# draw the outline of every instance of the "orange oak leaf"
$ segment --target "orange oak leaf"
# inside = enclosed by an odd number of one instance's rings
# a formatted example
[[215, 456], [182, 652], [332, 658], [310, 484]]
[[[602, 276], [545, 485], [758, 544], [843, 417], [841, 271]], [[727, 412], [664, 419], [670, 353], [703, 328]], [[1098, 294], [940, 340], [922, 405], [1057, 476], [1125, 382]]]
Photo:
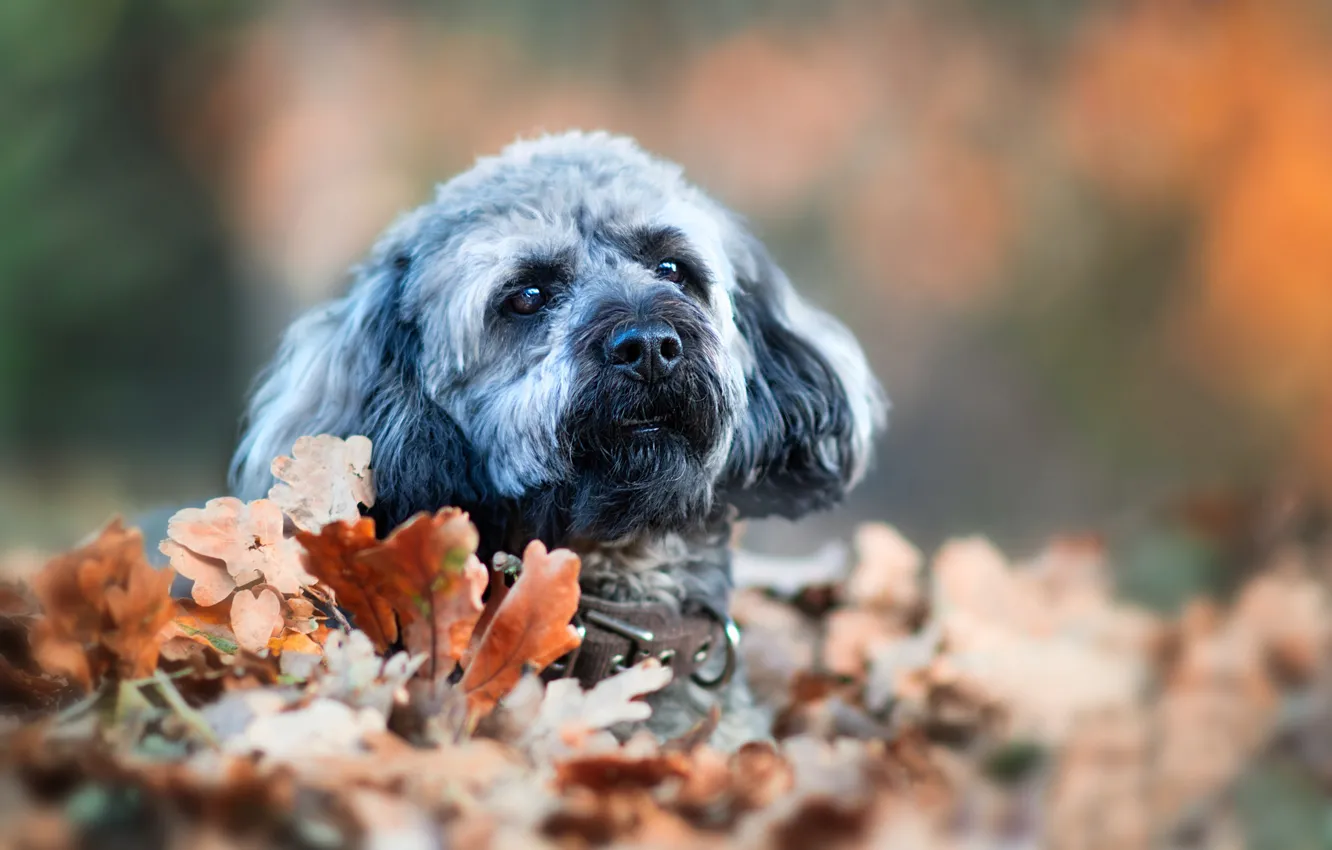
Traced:
[[371, 458], [371, 441], [363, 436], [351, 436], [344, 440], [328, 434], [300, 437], [294, 445], [291, 457], [282, 456], [273, 460], [271, 469], [278, 482], [269, 491], [269, 499], [278, 504], [298, 528], [308, 532], [317, 532], [327, 524], [340, 521], [355, 521], [360, 515], [358, 504], [373, 506], [375, 499], [373, 473], [368, 469]]
[[45, 616], [34, 624], [31, 634], [34, 658], [49, 672], [64, 675], [88, 691], [108, 675], [130, 680], [147, 676], [155, 669], [163, 638], [160, 633], [176, 611], [169, 589], [174, 575], [170, 570], [155, 570], [146, 560], [141, 533], [136, 529], [126, 529], [118, 518], [113, 520], [87, 545], [51, 560], [33, 579], [33, 590], [42, 606]]
[[267, 648], [269, 640], [281, 631], [284, 623], [281, 597], [270, 588], [264, 588], [256, 593], [246, 590], [238, 591], [232, 599], [231, 612], [231, 626], [240, 647], [252, 652], [259, 652]]
[[[198, 560], [207, 559], [222, 563], [236, 587], [245, 585], [261, 577], [284, 594], [296, 594], [312, 580], [301, 565], [298, 546], [283, 536], [283, 515], [280, 507], [272, 501], [262, 499], [247, 503], [232, 497], [209, 500], [203, 509], [191, 508], [180, 510], [168, 522], [168, 538], [178, 546], [164, 545], [161, 549], [185, 575], [203, 572]], [[204, 599], [195, 598], [201, 604], [214, 604], [225, 586], [225, 579], [214, 570], [207, 574]], [[184, 557], [176, 547], [182, 547], [197, 558]]]
[[266, 647], [277, 655], [283, 652], [291, 652], [323, 656], [323, 648], [306, 634], [288, 631], [269, 639]]
[[532, 541], [524, 551], [522, 572], [491, 620], [460, 683], [467, 699], [469, 727], [492, 710], [498, 701], [518, 683], [527, 664], [541, 670], [580, 644], [580, 638], [570, 622], [576, 612], [580, 594], [578, 581], [580, 561], [577, 555], [565, 549], [557, 549], [548, 553], [541, 541]]
[[398, 626], [393, 607], [378, 589], [384, 578], [374, 572], [371, 565], [359, 559], [360, 554], [379, 545], [373, 519], [362, 518], [352, 522], [335, 522], [324, 526], [318, 534], [296, 531], [296, 538], [304, 549], [304, 565], [308, 572], [333, 591], [337, 604], [348, 613], [357, 628], [366, 633], [381, 654], [399, 639]]
[[381, 580], [380, 588], [402, 621], [402, 640], [410, 654], [425, 654], [428, 660], [417, 676], [431, 680], [449, 675], [465, 652], [483, 608], [482, 598], [490, 574], [475, 555], [480, 536], [466, 513], [456, 508], [445, 508], [434, 514], [419, 514], [395, 530], [380, 546], [364, 552], [358, 557]]

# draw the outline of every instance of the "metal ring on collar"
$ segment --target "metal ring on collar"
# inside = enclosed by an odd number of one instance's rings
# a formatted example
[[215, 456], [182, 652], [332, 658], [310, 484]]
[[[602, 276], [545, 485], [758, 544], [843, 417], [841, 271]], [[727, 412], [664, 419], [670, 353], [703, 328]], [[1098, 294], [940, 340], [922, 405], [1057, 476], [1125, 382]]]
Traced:
[[721, 623], [725, 641], [726, 654], [724, 667], [720, 674], [711, 680], [703, 678], [696, 672], [691, 674], [692, 681], [701, 687], [708, 689], [716, 688], [726, 684], [734, 675], [738, 658], [738, 646], [740, 638], [739, 630], [734, 621], [728, 616], [724, 618], [719, 616], [714, 612], [709, 612]]

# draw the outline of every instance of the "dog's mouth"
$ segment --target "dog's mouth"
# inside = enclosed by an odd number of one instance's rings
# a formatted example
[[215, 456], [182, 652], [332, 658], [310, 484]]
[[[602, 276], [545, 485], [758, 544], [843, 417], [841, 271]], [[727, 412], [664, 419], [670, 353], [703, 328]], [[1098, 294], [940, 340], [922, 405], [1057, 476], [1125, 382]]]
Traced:
[[624, 419], [619, 422], [619, 429], [624, 433], [635, 436], [643, 436], [655, 434], [669, 427], [666, 416], [655, 416], [644, 418]]

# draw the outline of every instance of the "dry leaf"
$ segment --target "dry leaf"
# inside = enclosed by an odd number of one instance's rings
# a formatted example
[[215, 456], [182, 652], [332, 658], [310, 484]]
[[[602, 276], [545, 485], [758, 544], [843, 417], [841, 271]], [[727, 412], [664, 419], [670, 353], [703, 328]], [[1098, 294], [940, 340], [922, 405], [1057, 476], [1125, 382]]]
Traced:
[[[301, 566], [298, 546], [283, 536], [283, 519], [281, 509], [273, 502], [262, 499], [247, 503], [235, 498], [227, 497], [211, 500], [201, 509], [190, 508], [178, 511], [168, 523], [169, 539], [196, 556], [222, 562], [238, 587], [262, 578], [284, 594], [298, 594], [312, 579]], [[185, 568], [200, 572], [201, 566], [189, 563], [174, 547], [167, 546], [161, 550], [169, 556], [174, 555]], [[213, 599], [221, 589], [224, 580], [214, 574], [208, 576], [209, 588], [206, 598]], [[214, 604], [199, 599], [200, 604]]]
[[526, 664], [541, 670], [580, 644], [579, 636], [570, 622], [576, 612], [580, 593], [578, 582], [580, 563], [578, 556], [568, 550], [558, 549], [548, 553], [543, 543], [534, 540], [524, 551], [522, 571], [481, 638], [460, 684], [467, 697], [470, 724], [491, 711], [498, 700], [518, 682]]
[[292, 457], [279, 457], [273, 460], [271, 470], [278, 481], [267, 494], [290, 518], [297, 527], [307, 532], [317, 533], [327, 524], [340, 521], [355, 522], [360, 516], [358, 505], [373, 506], [375, 499], [373, 474], [369, 469], [372, 451], [371, 441], [363, 436], [351, 436], [344, 440], [326, 434], [300, 437], [294, 445]]
[[292, 710], [282, 711], [280, 702], [273, 704], [270, 710], [258, 712], [240, 734], [227, 738], [223, 744], [224, 751], [239, 754], [257, 754], [269, 761], [300, 761], [323, 756], [342, 755], [364, 751], [367, 736], [384, 732], [386, 720], [382, 714], [371, 708], [354, 709], [341, 702], [327, 699], [315, 699], [308, 704]]
[[[388, 790], [422, 801], [448, 800], [479, 808], [483, 802], [478, 798], [507, 778], [525, 778], [532, 774], [531, 767], [510, 749], [490, 740], [472, 740], [434, 748], [414, 747], [390, 733], [368, 733], [362, 737], [368, 752], [347, 757], [318, 758], [307, 760], [294, 767], [299, 773], [332, 788], [370, 787]], [[517, 802], [531, 804], [533, 799], [520, 797]]]
[[152, 674], [164, 639], [160, 633], [176, 611], [169, 590], [174, 575], [169, 570], [155, 570], [145, 559], [142, 536], [137, 529], [125, 529], [118, 518], [110, 523], [89, 544], [52, 560], [33, 578], [33, 589], [45, 613], [32, 630], [33, 655], [48, 672], [67, 676], [88, 691], [106, 675], [116, 675], [122, 679], [136, 679]]
[[1247, 760], [1269, 736], [1279, 707], [1278, 694], [1268, 671], [1264, 650], [1256, 635], [1235, 617], [1227, 618], [1213, 605], [1196, 600], [1187, 606], [1181, 617], [1178, 653], [1166, 674], [1165, 689], [1154, 707], [1153, 720], [1158, 741], [1154, 749], [1152, 804], [1157, 820], [1178, 818], [1193, 804], [1214, 794], [1239, 775]]
[[939, 650], [940, 639], [938, 622], [931, 621], [920, 633], [882, 644], [871, 650], [869, 671], [865, 687], [864, 702], [870, 710], [876, 712], [883, 711], [893, 699], [910, 700], [917, 709], [923, 708], [930, 684], [928, 671]]
[[1237, 601], [1234, 618], [1238, 626], [1253, 634], [1279, 673], [1297, 683], [1307, 683], [1319, 669], [1327, 655], [1332, 639], [1332, 618], [1329, 614], [1329, 603], [1321, 582], [1315, 579], [1302, 559], [1292, 552], [1286, 552], [1261, 574], [1246, 583]]
[[424, 655], [410, 656], [406, 653], [398, 653], [387, 659], [378, 656], [370, 639], [362, 631], [352, 631], [349, 635], [337, 631], [331, 634], [325, 647], [323, 663], [326, 672], [319, 677], [312, 691], [322, 697], [338, 700], [356, 708], [373, 708], [388, 717], [396, 695], [427, 659]]
[[885, 524], [869, 523], [859, 527], [856, 534], [857, 563], [846, 583], [847, 598], [854, 605], [894, 615], [902, 619], [910, 617], [923, 602], [922, 583], [923, 556], [919, 550], [915, 547], [894, 528]]
[[585, 692], [576, 679], [557, 679], [548, 683], [536, 717], [520, 740], [523, 747], [546, 754], [562, 749], [556, 743], [582, 740], [590, 733], [607, 729], [619, 723], [640, 722], [651, 717], [651, 709], [640, 697], [660, 690], [669, 684], [673, 676], [672, 670], [654, 659], [648, 659], [600, 682]]
[[199, 556], [172, 540], [167, 539], [159, 542], [159, 551], [168, 556], [172, 567], [176, 572], [192, 580], [191, 597], [198, 605], [207, 607], [217, 605], [227, 600], [238, 585], [223, 561]]
[[586, 755], [556, 763], [556, 787], [565, 790], [572, 786], [581, 786], [601, 793], [639, 788], [654, 788], [669, 779], [681, 779], [689, 775], [689, 761], [682, 753], [664, 752], [641, 757], [628, 756], [622, 753], [613, 753]]
[[379, 651], [384, 652], [398, 640], [399, 632], [393, 606], [379, 590], [387, 579], [375, 571], [371, 564], [360, 559], [360, 554], [379, 546], [373, 519], [361, 518], [353, 522], [334, 522], [324, 526], [318, 534], [297, 531], [296, 538], [305, 550], [304, 563], [309, 573], [333, 591], [337, 603], [350, 616], [355, 627], [369, 636]]
[[276, 654], [286, 653], [309, 654], [322, 658], [324, 650], [322, 646], [305, 633], [284, 630], [279, 634], [269, 639], [267, 648]]
[[751, 687], [760, 701], [770, 704], [779, 704], [784, 701], [790, 685], [799, 672], [813, 668], [818, 631], [808, 618], [791, 606], [769, 597], [753, 589], [741, 589], [732, 597], [731, 614], [742, 629], [740, 651], [749, 675]]
[[[29, 636], [32, 626], [40, 616], [40, 608], [37, 600], [28, 588], [0, 579], [0, 647], [4, 648], [0, 655], [0, 711], [43, 712], [56, 709], [61, 703], [77, 696], [77, 691], [63, 678], [43, 673], [41, 666], [33, 656]], [[33, 573], [40, 569], [39, 565], [33, 568]]]
[[180, 638], [209, 647], [223, 654], [231, 655], [239, 651], [239, 645], [231, 626], [231, 602], [229, 598], [224, 603], [206, 607], [185, 600], [178, 603], [177, 615], [163, 629], [164, 640]]
[[887, 617], [871, 611], [853, 609], [839, 609], [831, 612], [825, 619], [826, 633], [823, 646], [823, 663], [827, 669], [837, 674], [859, 679], [865, 675], [871, 657], [878, 648], [903, 636]]
[[244, 590], [237, 592], [232, 599], [231, 610], [231, 625], [239, 646], [248, 651], [258, 653], [267, 648], [270, 638], [282, 630], [284, 620], [281, 613], [282, 603], [280, 597], [270, 589], [264, 588], [256, 593]]
[[1054, 776], [1047, 823], [1052, 846], [1099, 849], [1152, 847], [1152, 815], [1149, 795], [1143, 792], [1151, 786], [1150, 765], [1152, 745], [1150, 723], [1144, 712], [1132, 708], [1092, 713], [1079, 719], [1065, 748]]
[[[1048, 743], [1063, 741], [1080, 713], [1115, 709], [1136, 702], [1147, 682], [1149, 660], [1140, 649], [1127, 653], [1123, 628], [1087, 628], [1090, 623], [1121, 616], [1107, 595], [1087, 596], [1085, 583], [1050, 583], [1057, 570], [1013, 569], [993, 546], [979, 538], [946, 543], [934, 560], [933, 617], [947, 651], [931, 671], [934, 685], [978, 698], [982, 705], [1002, 706], [1013, 734]], [[1081, 613], [1072, 617], [1064, 606]]]
[[315, 617], [315, 607], [311, 600], [301, 597], [289, 597], [283, 599], [285, 607], [284, 612], [285, 629], [302, 634], [308, 635], [317, 631], [319, 624]]
[[348, 795], [349, 808], [363, 831], [363, 846], [373, 848], [393, 848], [397, 850], [432, 850], [439, 846], [439, 828], [427, 814], [426, 807], [411, 802], [399, 795], [380, 792], [358, 787]]
[[318, 667], [323, 658], [324, 649], [307, 635], [299, 632], [285, 631], [280, 636], [269, 639], [268, 648], [270, 652], [279, 656], [279, 669], [282, 674], [300, 681], [308, 680]]
[[465, 652], [483, 608], [482, 600], [489, 573], [474, 554], [480, 539], [467, 514], [455, 508], [445, 508], [434, 514], [419, 514], [396, 529], [380, 546], [362, 552], [357, 559], [379, 578], [377, 588], [394, 609], [402, 623], [403, 642], [409, 653], [426, 655], [427, 660], [419, 675], [432, 681], [449, 675]]

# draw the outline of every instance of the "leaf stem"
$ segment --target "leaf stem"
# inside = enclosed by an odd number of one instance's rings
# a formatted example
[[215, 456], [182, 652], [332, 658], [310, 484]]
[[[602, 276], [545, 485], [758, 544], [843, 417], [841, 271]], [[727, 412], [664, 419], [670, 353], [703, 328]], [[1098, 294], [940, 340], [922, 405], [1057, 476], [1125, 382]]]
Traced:
[[200, 713], [186, 703], [169, 676], [159, 669], [153, 678], [161, 695], [168, 704], [187, 725], [209, 744], [217, 747], [220, 743], [209, 724]]

